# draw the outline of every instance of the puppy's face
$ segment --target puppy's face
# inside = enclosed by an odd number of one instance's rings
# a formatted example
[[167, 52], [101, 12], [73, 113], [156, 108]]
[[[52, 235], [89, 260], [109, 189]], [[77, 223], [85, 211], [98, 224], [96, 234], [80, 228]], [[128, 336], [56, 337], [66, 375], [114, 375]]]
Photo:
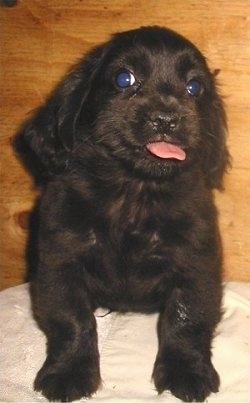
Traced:
[[[113, 156], [135, 171], [153, 177], [160, 177], [168, 175], [195, 163], [201, 164], [207, 153], [213, 136], [220, 137], [220, 133], [212, 132], [213, 109], [217, 109], [223, 119], [220, 101], [216, 93], [212, 75], [209, 71], [202, 55], [190, 42], [170, 31], [152, 28], [138, 31], [126, 33], [116, 36], [107, 52], [101, 69], [97, 72], [88, 101], [88, 108], [95, 112], [93, 117], [94, 127], [92, 134], [92, 141], [102, 145]], [[83, 108], [82, 115], [84, 121], [85, 113]], [[218, 125], [223, 126], [223, 121]]]
[[[225, 145], [225, 116], [222, 103], [216, 91], [214, 79], [207, 66], [204, 58], [194, 45], [181, 36], [169, 30], [157, 27], [148, 27], [115, 35], [109, 42], [97, 48], [86, 57], [58, 88], [54, 94], [26, 131], [26, 137], [44, 162], [51, 169], [50, 157], [54, 147], [53, 164], [57, 159], [81, 158], [88, 146], [95, 147], [97, 157], [99, 152], [113, 158], [132, 173], [155, 178], [165, 178], [183, 169], [188, 169], [195, 164], [200, 166], [210, 187], [220, 187], [222, 176], [228, 161], [228, 155]], [[35, 131], [40, 137], [47, 130], [47, 139], [36, 142]], [[50, 148], [49, 153], [43, 153], [46, 143]]]

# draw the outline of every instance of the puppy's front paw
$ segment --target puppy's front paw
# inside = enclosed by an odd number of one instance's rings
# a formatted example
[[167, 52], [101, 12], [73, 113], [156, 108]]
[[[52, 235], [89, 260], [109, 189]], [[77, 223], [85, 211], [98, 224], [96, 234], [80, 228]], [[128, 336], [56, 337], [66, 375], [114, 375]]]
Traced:
[[68, 402], [79, 399], [83, 397], [91, 397], [92, 394], [96, 392], [101, 382], [99, 366], [87, 367], [85, 363], [78, 363], [66, 369], [62, 369], [51, 366], [45, 363], [44, 365], [38, 373], [34, 385], [34, 389], [37, 391], [41, 391], [46, 398], [51, 401], [57, 401]]
[[206, 364], [202, 362], [195, 363], [191, 361], [189, 362], [180, 360], [175, 363], [161, 360], [156, 361], [153, 373], [153, 377], [156, 388], [159, 393], [161, 393], [165, 390], [170, 390], [173, 395], [185, 402], [203, 402], [211, 392], [218, 392], [219, 386], [219, 377], [212, 364]]

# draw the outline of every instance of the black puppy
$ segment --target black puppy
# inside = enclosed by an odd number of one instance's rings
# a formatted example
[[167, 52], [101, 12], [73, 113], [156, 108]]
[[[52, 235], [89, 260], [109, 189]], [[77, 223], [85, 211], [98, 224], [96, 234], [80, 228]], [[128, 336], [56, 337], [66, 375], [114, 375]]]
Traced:
[[47, 338], [47, 358], [35, 381], [35, 389], [41, 391], [48, 399], [67, 401], [90, 396], [97, 390], [101, 382], [95, 317], [93, 313], [98, 306], [122, 312], [130, 311], [147, 313], [159, 312], [158, 334], [159, 348], [153, 371], [153, 379], [158, 393], [168, 390], [183, 401], [203, 401], [210, 393], [218, 391], [219, 378], [211, 362], [211, 343], [216, 325], [220, 319], [222, 291], [221, 280], [222, 253], [212, 189], [222, 187], [222, 178], [229, 162], [229, 155], [225, 144], [226, 122], [222, 102], [216, 91], [214, 75], [210, 73], [204, 58], [197, 48], [186, 39], [171, 30], [157, 27], [148, 27], [117, 34], [107, 43], [94, 49], [76, 66], [26, 125], [17, 141], [26, 143], [26, 162], [36, 164], [36, 178], [44, 186], [38, 208], [39, 230], [31, 244], [37, 272], [32, 284], [34, 313]]

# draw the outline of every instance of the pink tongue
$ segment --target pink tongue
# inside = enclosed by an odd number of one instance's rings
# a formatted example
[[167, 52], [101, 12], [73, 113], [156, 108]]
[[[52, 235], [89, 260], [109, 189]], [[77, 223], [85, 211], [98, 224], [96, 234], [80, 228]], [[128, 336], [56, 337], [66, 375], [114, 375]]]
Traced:
[[162, 141], [163, 142], [158, 142], [150, 143], [146, 146], [147, 150], [152, 154], [158, 157], [167, 159], [168, 158], [174, 158], [180, 160], [185, 160], [186, 156], [186, 155], [185, 151], [178, 146], [173, 144]]

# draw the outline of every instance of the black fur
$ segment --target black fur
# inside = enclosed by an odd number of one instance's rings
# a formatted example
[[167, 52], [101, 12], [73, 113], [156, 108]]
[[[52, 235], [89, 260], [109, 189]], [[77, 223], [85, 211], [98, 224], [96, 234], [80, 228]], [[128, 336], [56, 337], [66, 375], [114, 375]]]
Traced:
[[[218, 392], [219, 378], [211, 363], [211, 343], [215, 328], [221, 316], [221, 270], [222, 262], [220, 238], [217, 225], [217, 215], [213, 200], [212, 188], [221, 188], [223, 175], [229, 163], [229, 155], [225, 145], [226, 123], [222, 102], [216, 91], [214, 76], [209, 70], [202, 54], [186, 39], [167, 29], [156, 27], [147, 27], [114, 35], [109, 42], [94, 49], [74, 68], [18, 135], [16, 146], [24, 151], [24, 159], [33, 171], [37, 183], [42, 184], [43, 192], [37, 208], [39, 224], [37, 233], [32, 235], [30, 259], [37, 272], [32, 282], [33, 307], [39, 324], [47, 336], [47, 358], [35, 381], [35, 389], [40, 390], [50, 400], [68, 401], [93, 395], [101, 384], [94, 310], [100, 306], [119, 311], [159, 312], [158, 334], [159, 349], [154, 366], [153, 379], [159, 393], [168, 390], [184, 401], [203, 401], [212, 392]], [[151, 154], [145, 147], [150, 143], [164, 140], [179, 145], [187, 154], [183, 161], [172, 158], [161, 158]], [[122, 68], [132, 72], [136, 83], [126, 88], [118, 87], [115, 78]], [[194, 96], [187, 92], [186, 85], [193, 78], [201, 84], [201, 91]]]

